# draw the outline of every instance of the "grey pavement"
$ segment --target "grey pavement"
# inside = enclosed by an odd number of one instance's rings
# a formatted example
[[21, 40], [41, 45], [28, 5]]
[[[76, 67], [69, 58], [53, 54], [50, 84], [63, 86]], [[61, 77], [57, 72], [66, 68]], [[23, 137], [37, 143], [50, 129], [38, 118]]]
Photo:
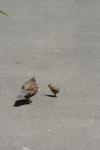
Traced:
[[[10, 16], [0, 15], [0, 150], [100, 150], [100, 1], [98, 0], [0, 0], [0, 9], [7, 12]], [[33, 103], [29, 105], [23, 105], [19, 107], [13, 107], [23, 82], [31, 78], [35, 73], [40, 89], [39, 93], [31, 99]], [[49, 82], [59, 86], [61, 90], [57, 98], [45, 96], [44, 94], [51, 94], [47, 86]]]

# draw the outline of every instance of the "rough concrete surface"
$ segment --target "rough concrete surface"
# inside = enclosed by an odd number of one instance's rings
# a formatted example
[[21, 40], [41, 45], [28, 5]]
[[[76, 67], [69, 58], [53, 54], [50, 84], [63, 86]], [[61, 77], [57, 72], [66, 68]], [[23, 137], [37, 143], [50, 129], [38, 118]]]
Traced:
[[[6, 11], [10, 16], [0, 15], [0, 150], [100, 150], [100, 0], [0, 0], [0, 10]], [[32, 97], [32, 104], [27, 105], [23, 105], [19, 107], [13, 107], [23, 82], [31, 78], [35, 73], [40, 90], [36, 96]], [[57, 98], [49, 97], [44, 94], [51, 94], [47, 86], [49, 82], [59, 86], [61, 90]]]

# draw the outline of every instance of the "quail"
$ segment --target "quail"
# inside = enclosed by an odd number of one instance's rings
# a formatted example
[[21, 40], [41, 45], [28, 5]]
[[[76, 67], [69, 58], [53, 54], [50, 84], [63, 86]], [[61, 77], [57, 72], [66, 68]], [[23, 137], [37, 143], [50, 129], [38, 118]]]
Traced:
[[50, 90], [54, 95], [54, 97], [56, 97], [60, 90], [59, 88], [54, 86], [51, 84], [48, 85], [48, 86]]
[[36, 82], [35, 75], [34, 77], [27, 81], [22, 85], [21, 94], [18, 96], [21, 97], [24, 99], [26, 99], [29, 103], [33, 102], [30, 100], [30, 97], [34, 96], [38, 91], [38, 86]]

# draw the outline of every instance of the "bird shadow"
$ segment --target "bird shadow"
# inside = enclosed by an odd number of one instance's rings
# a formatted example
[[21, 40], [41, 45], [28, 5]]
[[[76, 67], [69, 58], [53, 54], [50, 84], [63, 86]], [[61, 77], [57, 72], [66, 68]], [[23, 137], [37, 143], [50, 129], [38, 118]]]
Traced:
[[46, 96], [56, 98], [57, 96], [49, 94], [43, 94]]
[[22, 100], [16, 100], [14, 105], [12, 106], [17, 107], [24, 105], [27, 105], [33, 102], [30, 101], [30, 102], [25, 99], [20, 99]]

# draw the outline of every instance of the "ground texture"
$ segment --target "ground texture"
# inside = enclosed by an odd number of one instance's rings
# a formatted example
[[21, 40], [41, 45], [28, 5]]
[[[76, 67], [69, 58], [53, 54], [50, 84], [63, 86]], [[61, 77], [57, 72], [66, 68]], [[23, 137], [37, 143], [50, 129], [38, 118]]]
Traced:
[[[98, 0], [0, 0], [0, 9], [7, 12], [10, 16], [0, 15], [0, 150], [100, 150], [100, 1]], [[32, 98], [32, 104], [27, 105], [23, 105], [19, 107], [13, 107], [23, 82], [31, 78], [35, 73], [40, 89], [37, 95]], [[59, 87], [60, 87], [61, 91], [57, 98], [49, 97], [44, 94], [50, 94], [47, 85], [49, 83], [53, 83]]]

